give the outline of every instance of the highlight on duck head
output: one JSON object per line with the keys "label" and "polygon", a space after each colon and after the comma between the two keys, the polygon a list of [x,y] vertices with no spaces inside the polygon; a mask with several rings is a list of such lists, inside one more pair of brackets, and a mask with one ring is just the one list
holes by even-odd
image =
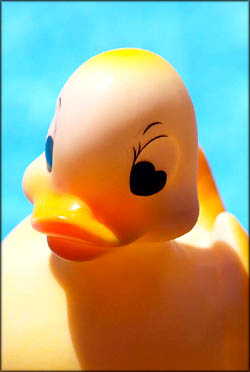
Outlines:
{"label": "highlight on duck head", "polygon": [[154,53],[140,49],[132,48],[111,50],[93,57],[78,68],[68,80],[58,96],[54,117],[49,128],[45,144],[45,152],[36,159],[26,170],[23,180],[23,188],[27,197],[34,205],[31,222],[35,229],[47,235],[50,248],[62,258],[81,261],[92,259],[120,246],[126,245],[141,239],[145,241],[161,241],[174,239],[188,232],[195,224],[199,211],[197,191],[197,173],[198,151],[197,129],[194,109],[186,87],[178,74],[166,60]]}

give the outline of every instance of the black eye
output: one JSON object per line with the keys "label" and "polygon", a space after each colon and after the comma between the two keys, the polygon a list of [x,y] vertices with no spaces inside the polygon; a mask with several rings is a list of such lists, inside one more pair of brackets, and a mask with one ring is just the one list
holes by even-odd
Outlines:
{"label": "black eye", "polygon": [[130,191],[136,195],[144,196],[148,196],[154,194],[158,192],[165,186],[167,179],[167,175],[164,171],[160,170],[156,171],[154,165],[151,163],[146,161],[142,161],[133,165],[130,176]]}
{"label": "black eye", "polygon": [[53,155],[53,148],[54,142],[51,136],[48,136],[47,141],[46,139],[45,150],[45,155],[47,164],[47,168],[50,173],[52,169]]}

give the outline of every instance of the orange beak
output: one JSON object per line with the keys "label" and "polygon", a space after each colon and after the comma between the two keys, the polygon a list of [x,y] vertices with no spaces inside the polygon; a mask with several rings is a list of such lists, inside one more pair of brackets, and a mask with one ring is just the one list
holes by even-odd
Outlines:
{"label": "orange beak", "polygon": [[84,201],[74,195],[64,194],[54,191],[50,184],[50,176],[47,171],[42,168],[38,168],[41,159],[39,158],[29,166],[25,173],[23,183],[24,192],[34,205],[31,221],[33,228],[42,233],[48,235],[48,245],[57,255],[65,259],[79,261],[91,260],[107,252],[111,248],[119,245],[118,238],[114,235],[110,229],[98,221],[93,215],[91,210]]}

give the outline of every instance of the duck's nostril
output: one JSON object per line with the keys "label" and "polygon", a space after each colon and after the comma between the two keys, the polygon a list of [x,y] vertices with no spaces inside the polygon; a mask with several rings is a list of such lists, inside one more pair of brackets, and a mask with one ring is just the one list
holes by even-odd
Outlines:
{"label": "duck's nostril", "polygon": [[45,148],[45,155],[47,164],[47,168],[50,173],[52,169],[53,157],[53,150],[54,142],[52,137],[50,136],[49,135],[46,141]]}

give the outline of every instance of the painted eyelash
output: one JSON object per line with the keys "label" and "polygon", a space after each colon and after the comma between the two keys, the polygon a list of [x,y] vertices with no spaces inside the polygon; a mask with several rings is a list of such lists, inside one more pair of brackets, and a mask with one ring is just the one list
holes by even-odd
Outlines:
{"label": "painted eyelash", "polygon": [[146,146],[153,141],[159,138],[164,137],[168,137],[168,135],[161,135],[157,136],[150,140],[144,145],[141,148],[141,144],[139,141],[138,152],[135,151],[137,150],[133,147],[134,154],[134,158],[133,165],[137,159],[139,155]]}

